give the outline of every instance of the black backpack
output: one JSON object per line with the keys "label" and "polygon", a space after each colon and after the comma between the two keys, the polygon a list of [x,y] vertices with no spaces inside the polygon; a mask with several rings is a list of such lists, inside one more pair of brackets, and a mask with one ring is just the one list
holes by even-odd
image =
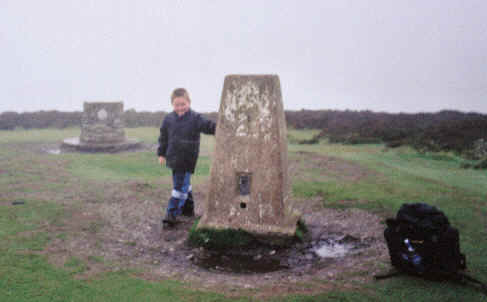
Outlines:
{"label": "black backpack", "polygon": [[411,204],[403,204],[400,208],[395,219],[391,218],[386,220],[387,227],[383,233],[388,247],[391,263],[399,272],[379,276],[375,279],[382,279],[403,272],[424,277],[430,279],[453,279],[459,281],[470,281],[481,285],[483,290],[487,289],[483,283],[468,276],[462,272],[466,267],[466,256],[460,252],[459,233],[457,229],[451,226],[445,214],[435,207],[424,203],[413,203]]}

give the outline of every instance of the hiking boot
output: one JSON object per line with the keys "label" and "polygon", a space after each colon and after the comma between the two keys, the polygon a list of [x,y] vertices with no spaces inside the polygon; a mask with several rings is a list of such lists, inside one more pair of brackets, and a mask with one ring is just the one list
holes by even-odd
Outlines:
{"label": "hiking boot", "polygon": [[187,217],[193,217],[195,216],[194,209],[194,202],[192,194],[192,192],[190,192],[189,191],[187,200],[186,200],[182,209],[182,215],[186,216]]}
{"label": "hiking boot", "polygon": [[194,208],[191,204],[191,206],[186,206],[186,204],[183,208],[182,213],[183,216],[190,217],[194,217],[195,215]]}
{"label": "hiking boot", "polygon": [[172,214],[168,214],[170,213],[166,214],[164,218],[162,219],[162,223],[163,229],[171,228],[174,227],[177,222],[177,221],[176,217]]}

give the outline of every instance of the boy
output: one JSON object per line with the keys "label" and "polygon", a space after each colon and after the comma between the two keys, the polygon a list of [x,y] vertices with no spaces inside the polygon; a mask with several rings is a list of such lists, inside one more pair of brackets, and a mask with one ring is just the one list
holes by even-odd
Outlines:
{"label": "boy", "polygon": [[215,134],[216,124],[190,109],[190,100],[188,92],[183,88],[177,88],[172,92],[171,101],[174,111],[168,114],[164,119],[160,129],[159,146],[157,152],[160,165],[164,164],[172,170],[173,182],[173,188],[171,197],[169,201],[165,217],[163,219],[163,228],[173,227],[177,221],[176,217],[182,214],[189,217],[194,216],[194,204],[190,182],[191,176],[194,172],[199,152],[200,140],[200,133],[211,134]]}

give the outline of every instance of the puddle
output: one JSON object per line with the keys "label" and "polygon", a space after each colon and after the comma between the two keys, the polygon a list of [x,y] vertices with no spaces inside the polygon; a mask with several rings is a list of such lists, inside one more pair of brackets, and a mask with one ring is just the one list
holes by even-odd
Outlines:
{"label": "puddle", "polygon": [[369,243],[349,235],[327,233],[306,242],[297,242],[294,246],[274,250],[271,246],[261,246],[240,250],[233,250],[219,251],[205,250],[196,254],[193,260],[194,264],[206,270],[217,272],[223,272],[241,274],[264,273],[268,273],[286,269],[292,271],[305,271],[311,268],[320,262],[321,266],[332,264],[340,258],[347,257],[357,253],[364,248],[369,247]]}
{"label": "puddle", "polygon": [[338,258],[343,257],[349,254],[353,254],[363,248],[368,246],[368,244],[360,241],[360,239],[354,237],[349,235],[343,236],[330,236],[330,238],[325,238],[318,241],[315,245],[314,251],[319,257],[326,258]]}
{"label": "puddle", "polygon": [[48,148],[47,153],[57,155],[61,154],[61,150],[59,149],[49,149]]}
{"label": "puddle", "polygon": [[282,265],[280,259],[267,257],[260,255],[224,255],[217,253],[212,253],[196,260],[196,264],[201,267],[211,271],[216,271],[241,274],[264,273],[268,273],[288,268],[288,266]]}
{"label": "puddle", "polygon": [[50,143],[52,144],[45,144],[39,145],[37,150],[41,151],[43,153],[51,154],[55,155],[59,155],[63,153],[59,145],[60,144],[54,144]]}

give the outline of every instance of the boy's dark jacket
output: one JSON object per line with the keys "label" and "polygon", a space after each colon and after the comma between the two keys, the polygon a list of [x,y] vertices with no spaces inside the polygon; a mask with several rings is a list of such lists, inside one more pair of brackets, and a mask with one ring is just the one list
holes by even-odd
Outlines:
{"label": "boy's dark jacket", "polygon": [[166,165],[174,171],[195,173],[194,172],[199,153],[200,143],[200,133],[211,134],[215,134],[216,124],[212,121],[205,118],[200,114],[195,112],[190,110],[180,117],[174,112],[169,113],[163,120],[160,130],[159,145],[157,152],[157,156],[162,156],[166,158]]}

